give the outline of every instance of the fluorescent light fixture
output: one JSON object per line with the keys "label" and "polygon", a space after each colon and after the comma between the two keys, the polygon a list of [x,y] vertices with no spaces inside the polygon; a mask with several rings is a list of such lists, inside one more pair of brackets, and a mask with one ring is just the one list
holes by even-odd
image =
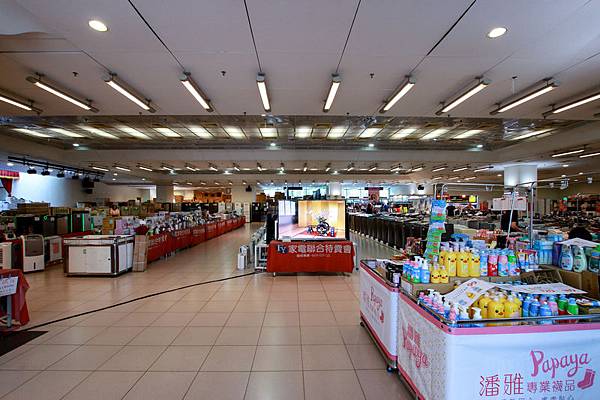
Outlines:
{"label": "fluorescent light fixture", "polygon": [[93,29],[100,32],[104,32],[108,31],[108,26],[107,28],[106,24],[99,20],[89,20],[88,25]]}
{"label": "fluorescent light fixture", "polygon": [[281,163],[280,166],[280,171],[284,171],[285,169],[284,163]]}
{"label": "fluorescent light fixture", "polygon": [[423,170],[425,168],[422,166],[418,166],[413,168],[408,172],[418,172]]}
{"label": "fluorescent light fixture", "polygon": [[375,165],[377,164],[373,165],[370,167],[369,167],[368,171],[371,172],[377,169],[377,165]]}
{"label": "fluorescent light fixture", "polygon": [[186,182],[187,185],[194,185],[190,182]]}
{"label": "fluorescent light fixture", "polygon": [[475,169],[474,170],[473,172],[481,172],[493,169],[493,166],[485,166],[487,167],[483,167]]}
{"label": "fluorescent light fixture", "polygon": [[216,171],[214,172],[218,171],[218,167],[217,169],[216,166],[212,164],[209,164],[209,168],[208,169],[212,171]]}
{"label": "fluorescent light fixture", "polygon": [[240,128],[231,126],[225,126],[224,129],[228,135],[232,138],[236,139],[240,139],[245,138],[245,134],[244,133]]}
{"label": "fluorescent light fixture", "polygon": [[478,78],[476,84],[463,93],[453,100],[448,102],[443,102],[444,106],[440,110],[436,112],[436,115],[440,115],[446,113],[450,111],[471,97],[487,87],[490,83],[490,81],[482,78]]}
{"label": "fluorescent light fixture", "polygon": [[438,167],[437,167],[433,169],[432,168],[432,172],[438,172],[446,169],[448,167],[446,166],[440,166]]}
{"label": "fluorescent light fixture", "polygon": [[337,92],[341,83],[341,77],[337,74],[332,74],[332,79],[328,95],[323,108],[323,112],[328,112],[330,109],[335,98]]}
{"label": "fluorescent light fixture", "polygon": [[579,150],[576,150],[560,153],[552,155],[553,158],[566,156],[574,154],[578,154],[583,152],[586,150],[582,149],[577,149]]}
{"label": "fluorescent light fixture", "polygon": [[569,165],[567,164],[562,164],[562,167],[565,168],[569,167]]}
{"label": "fluorescent light fixture", "polygon": [[263,107],[266,112],[270,112],[271,108],[267,90],[265,74],[261,73],[260,72],[257,76],[257,84],[262,103]]}
{"label": "fluorescent light fixture", "polygon": [[352,163],[347,167],[347,171],[352,171],[354,168],[354,164]]}
{"label": "fluorescent light fixture", "polygon": [[294,135],[298,138],[306,138],[310,137],[312,131],[312,127],[308,127],[304,126],[302,127],[298,127],[296,130],[296,134]]}
{"label": "fluorescent light fixture", "polygon": [[49,130],[63,135],[68,137],[75,138],[81,138],[86,136],[73,132],[60,128],[49,128]]}
{"label": "fluorescent light fixture", "polygon": [[12,162],[7,162],[6,165],[9,166],[14,166],[14,163]]}
{"label": "fluorescent light fixture", "polygon": [[396,90],[392,96],[386,100],[384,106],[380,109],[380,113],[384,113],[389,110],[404,96],[413,88],[415,84],[415,79],[408,75]]}
{"label": "fluorescent light fixture", "polygon": [[99,136],[112,139],[119,139],[118,137],[97,128],[89,126],[78,126],[82,129]]}
{"label": "fluorescent light fixture", "polygon": [[233,169],[236,171],[240,171],[240,169],[239,165],[238,165],[234,163],[233,165]]}
{"label": "fluorescent light fixture", "polygon": [[549,131],[553,129],[551,128],[547,128],[549,129],[544,129],[535,131],[531,131],[527,133],[511,138],[511,140],[517,140],[524,139],[535,136],[540,135]]}
{"label": "fluorescent light fixture", "polygon": [[26,80],[38,87],[83,109],[89,111],[96,113],[99,110],[92,106],[91,105],[91,101],[86,102],[68,94],[65,92],[48,83],[40,81],[43,75],[39,74],[37,77],[29,76],[26,79]]}
{"label": "fluorescent light fixture", "polygon": [[436,177],[433,177],[432,180],[437,180],[442,179],[442,177],[438,177],[440,176]]}
{"label": "fluorescent light fixture", "polygon": [[233,185],[233,183],[230,179],[228,182],[229,185]]}
{"label": "fluorescent light fixture", "polygon": [[369,143],[368,146],[370,148],[374,148],[375,146],[375,144],[373,143]]}
{"label": "fluorescent light fixture", "polygon": [[80,144],[76,143],[73,143],[72,146],[75,147],[80,147]]}
{"label": "fluorescent light fixture", "polygon": [[184,76],[179,79],[183,85],[192,95],[196,100],[206,111],[210,112],[214,111],[211,105],[210,106],[210,101],[191,77],[191,74],[188,72],[184,72]]}
{"label": "fluorescent light fixture", "polygon": [[503,27],[497,27],[490,30],[487,35],[488,38],[497,38],[503,35],[507,32],[507,28]]}
{"label": "fluorescent light fixture", "polygon": [[331,128],[327,135],[328,140],[329,139],[337,139],[342,138],[345,134],[348,128],[346,127],[333,127],[335,128]]}
{"label": "fluorescent light fixture", "polygon": [[242,183],[244,185],[248,184],[247,183],[247,181],[243,180]]}
{"label": "fluorescent light fixture", "polygon": [[473,180],[477,178],[476,176],[474,176],[470,177],[464,178],[465,181],[468,181]]}
{"label": "fluorescent light fixture", "polygon": [[390,168],[390,172],[396,172],[400,170],[401,169],[401,165],[395,165],[397,166],[393,166]]}
{"label": "fluorescent light fixture", "polygon": [[325,169],[325,172],[328,172],[331,168],[331,164],[330,163],[328,164],[327,165]]}
{"label": "fluorescent light fixture", "polygon": [[462,166],[464,167],[459,167],[452,170],[454,172],[458,172],[463,171],[468,169],[468,167],[466,166]]}
{"label": "fluorescent light fixture", "polygon": [[150,168],[142,165],[138,165],[138,168],[142,170],[149,171],[147,172],[151,172],[154,170]]}
{"label": "fluorescent light fixture", "polygon": [[215,180],[214,183],[214,185],[218,185],[217,186],[221,184],[219,182]]}
{"label": "fluorescent light fixture", "polygon": [[127,85],[119,80],[118,79],[116,73],[110,73],[108,77],[104,79],[105,83],[122,95],[137,105],[141,108],[152,113],[156,111],[150,104],[150,101],[146,99],[142,96],[138,94],[131,88]]}
{"label": "fluorescent light fixture", "polygon": [[117,126],[117,130],[118,129],[125,133],[129,134],[129,135],[137,138],[146,139],[150,139],[150,137],[143,133],[133,128],[123,125]]}
{"label": "fluorescent light fixture", "polygon": [[306,163],[305,163],[302,170],[304,171],[302,172],[306,172],[308,168]]}
{"label": "fluorescent light fixture", "polygon": [[449,180],[455,180],[461,178],[458,176],[454,176],[456,177],[451,177],[447,179]]}
{"label": "fluorescent light fixture", "polygon": [[421,140],[429,140],[434,139],[440,136],[449,131],[449,128],[438,128],[434,130],[421,137]]}
{"label": "fluorescent light fixture", "polygon": [[130,172],[131,170],[131,169],[124,167],[116,165],[115,164],[114,168],[122,171]]}
{"label": "fluorescent light fixture", "polygon": [[391,136],[391,139],[402,139],[407,137],[411,134],[415,132],[418,129],[416,128],[403,128],[398,131]]}
{"label": "fluorescent light fixture", "polygon": [[596,153],[592,153],[584,154],[580,155],[579,158],[583,158],[594,157],[600,155],[600,152],[594,152]]}
{"label": "fluorescent light fixture", "polygon": [[509,102],[504,105],[500,105],[497,109],[491,112],[492,115],[505,112],[520,105],[524,103],[532,100],[544,94],[549,92],[558,87],[559,83],[551,79],[550,79],[545,82],[544,86],[526,94],[514,100]]}
{"label": "fluorescent light fixture", "polygon": [[185,167],[187,170],[194,171],[194,172],[197,171],[196,168],[191,167],[193,166],[187,165]]}
{"label": "fluorescent light fixture", "polygon": [[483,130],[479,129],[471,129],[459,134],[459,135],[453,137],[452,139],[463,139],[471,137],[483,132]]}
{"label": "fluorescent light fixture", "polygon": [[91,166],[92,169],[101,171],[105,172],[109,172],[109,169],[97,166]]}
{"label": "fluorescent light fixture", "polygon": [[23,133],[28,135],[37,137],[42,138],[50,138],[51,136],[46,134],[29,129],[23,128],[15,128],[14,130],[18,132]]}
{"label": "fluorescent light fixture", "polygon": [[33,101],[32,101],[28,104],[3,94],[0,94],[0,101],[7,103],[19,108],[29,111],[33,111],[39,114],[43,111],[42,110],[33,106]]}
{"label": "fluorescent light fixture", "polygon": [[158,128],[153,128],[161,134],[166,137],[180,137],[180,135],[169,128],[165,127],[156,127]]}
{"label": "fluorescent light fixture", "polygon": [[259,172],[262,172],[264,169],[259,162],[258,164],[257,162],[257,168]]}
{"label": "fluorescent light fixture", "polygon": [[598,92],[580,99],[555,108],[547,112],[543,113],[543,116],[547,116],[553,114],[557,114],[580,106],[596,100],[600,99],[600,92]]}
{"label": "fluorescent light fixture", "polygon": [[367,128],[358,136],[361,138],[371,138],[376,136],[381,130],[381,128]]}
{"label": "fluorescent light fixture", "polygon": [[189,126],[188,129],[195,135],[199,137],[208,139],[213,138],[212,134],[205,129],[205,128],[201,126],[193,125],[194,126]]}
{"label": "fluorescent light fixture", "polygon": [[263,138],[276,138],[278,134],[277,129],[278,128],[272,127],[266,127],[262,128],[258,128],[260,129],[260,132]]}

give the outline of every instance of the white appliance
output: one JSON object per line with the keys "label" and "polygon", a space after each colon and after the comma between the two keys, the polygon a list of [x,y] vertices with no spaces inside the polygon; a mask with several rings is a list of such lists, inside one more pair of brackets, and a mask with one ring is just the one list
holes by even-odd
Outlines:
{"label": "white appliance", "polygon": [[237,270],[241,270],[245,269],[248,262],[248,246],[244,245],[243,244],[240,248],[238,255],[237,262]]}
{"label": "white appliance", "polygon": [[63,244],[66,248],[66,271],[67,275],[116,275],[123,273],[132,269],[133,265],[134,235],[90,235],[81,237],[65,239]]}
{"label": "white appliance", "polygon": [[52,263],[56,262],[61,261],[63,257],[62,240],[61,236],[50,236],[44,238],[45,242],[45,249],[46,263]]}
{"label": "white appliance", "polygon": [[2,242],[4,243],[0,243],[0,269],[12,269],[12,243],[8,242]]}
{"label": "white appliance", "polygon": [[22,241],[23,261],[23,272],[29,272],[43,270],[45,266],[44,253],[44,239],[42,235],[33,234],[31,235],[25,235],[21,236]]}

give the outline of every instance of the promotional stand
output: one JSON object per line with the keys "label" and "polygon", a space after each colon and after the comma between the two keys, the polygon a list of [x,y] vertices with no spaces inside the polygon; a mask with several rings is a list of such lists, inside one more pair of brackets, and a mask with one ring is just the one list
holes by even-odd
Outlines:
{"label": "promotional stand", "polygon": [[398,370],[414,391],[419,399],[433,400],[510,399],[545,400],[556,399],[591,400],[600,398],[600,376],[596,376],[600,369],[600,315],[565,316],[508,320],[459,321],[454,323],[431,314],[404,293],[400,293],[398,316]]}
{"label": "promotional stand", "polygon": [[355,252],[353,243],[347,240],[315,241],[274,241],[269,242],[267,254],[267,271],[271,273],[284,272],[336,272],[351,273],[354,267],[354,258]]}
{"label": "promotional stand", "polygon": [[376,263],[376,260],[361,260],[360,265],[360,306],[361,324],[366,328],[384,357],[387,363],[387,368],[390,372],[397,368],[397,335],[398,313],[398,299],[399,293],[398,284],[395,285],[384,278],[373,268],[366,263]]}

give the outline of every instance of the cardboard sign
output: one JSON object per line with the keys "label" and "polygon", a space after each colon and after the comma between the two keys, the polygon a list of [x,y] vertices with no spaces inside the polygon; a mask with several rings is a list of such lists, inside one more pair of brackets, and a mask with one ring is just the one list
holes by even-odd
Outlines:
{"label": "cardboard sign", "polygon": [[453,303],[456,303],[462,306],[467,307],[471,306],[481,295],[497,285],[493,283],[484,281],[479,279],[473,278],[463,283],[453,291],[445,295],[444,294],[444,299]]}
{"label": "cardboard sign", "polygon": [[0,297],[5,296],[7,296],[15,294],[17,290],[18,278],[19,277],[11,277],[7,278],[4,278],[0,279]]}

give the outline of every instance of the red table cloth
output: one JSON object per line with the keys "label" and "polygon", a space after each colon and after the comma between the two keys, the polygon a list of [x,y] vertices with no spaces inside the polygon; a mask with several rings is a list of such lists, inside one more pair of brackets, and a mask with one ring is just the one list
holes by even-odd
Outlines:
{"label": "red table cloth", "polygon": [[352,242],[348,241],[332,241],[293,241],[289,242],[273,241],[270,242],[267,255],[267,272],[342,272],[351,273],[354,266],[354,248]]}
{"label": "red table cloth", "polygon": [[14,269],[2,269],[0,272],[0,278],[18,277],[17,291],[12,296],[12,318],[19,321],[21,326],[25,325],[30,321],[26,300],[26,293],[29,288],[29,285],[23,274],[22,270]]}

